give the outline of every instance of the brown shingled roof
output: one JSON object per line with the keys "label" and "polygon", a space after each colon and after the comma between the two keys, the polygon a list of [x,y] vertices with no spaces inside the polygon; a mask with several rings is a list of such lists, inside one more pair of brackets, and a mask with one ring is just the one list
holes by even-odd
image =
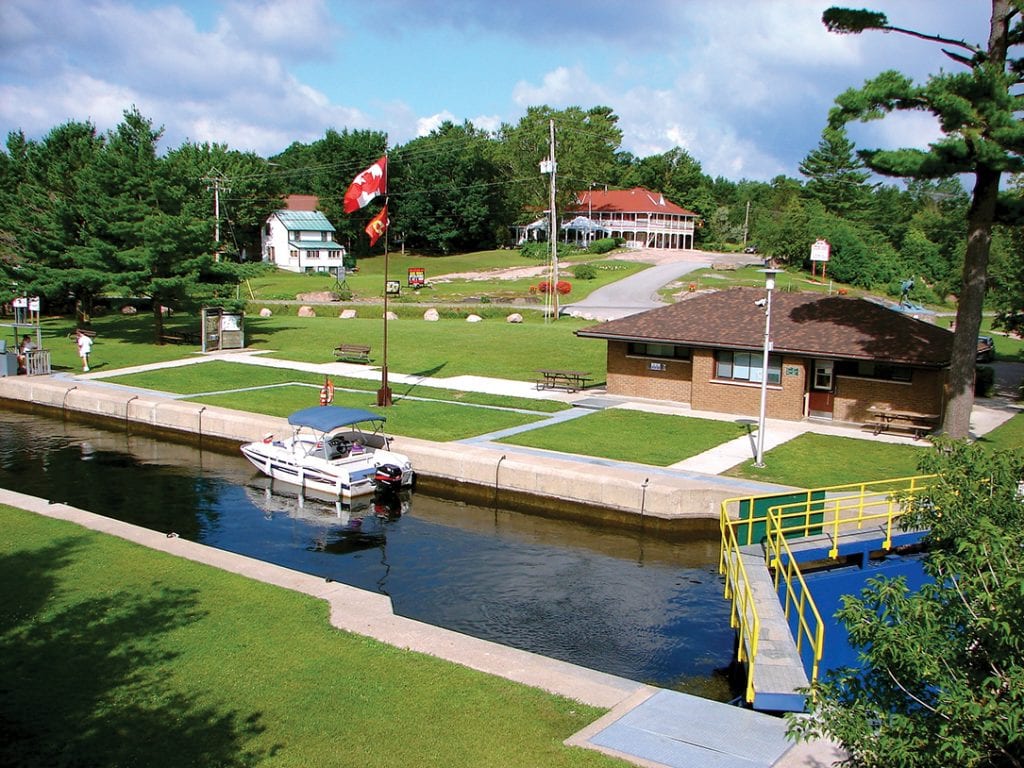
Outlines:
{"label": "brown shingled roof", "polygon": [[[774,291],[772,297],[771,337],[774,352],[824,358],[865,360],[930,367],[946,367],[950,362],[953,334],[947,330],[862,299],[817,294]],[[579,330],[577,336],[613,340],[665,343],[692,347],[761,350],[764,342],[764,309],[754,303],[765,296],[764,288],[735,288],[696,296],[678,303]]]}

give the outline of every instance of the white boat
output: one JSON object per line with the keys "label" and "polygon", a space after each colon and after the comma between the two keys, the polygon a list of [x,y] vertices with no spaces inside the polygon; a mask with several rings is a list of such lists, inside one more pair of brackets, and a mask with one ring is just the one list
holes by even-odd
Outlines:
{"label": "white boat", "polygon": [[[277,481],[343,498],[350,498],[382,491],[412,486],[414,476],[409,457],[390,450],[390,440],[382,431],[385,417],[368,411],[334,406],[315,406],[295,412],[287,419],[293,430],[290,438],[276,439],[270,434],[262,440],[242,445],[241,452],[260,471]],[[371,426],[370,431],[364,430],[361,425]]]}

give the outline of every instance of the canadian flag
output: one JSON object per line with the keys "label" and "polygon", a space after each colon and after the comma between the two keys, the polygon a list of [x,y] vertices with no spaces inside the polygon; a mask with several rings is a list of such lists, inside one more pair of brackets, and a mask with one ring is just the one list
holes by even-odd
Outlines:
{"label": "canadian flag", "polygon": [[386,203],[379,213],[372,218],[366,227],[365,231],[369,237],[371,247],[375,245],[377,241],[386,231],[389,223],[387,206]]}
{"label": "canadian flag", "polygon": [[351,213],[366,206],[373,199],[386,191],[386,179],[387,157],[383,156],[368,168],[356,176],[344,195],[344,209],[345,213]]}

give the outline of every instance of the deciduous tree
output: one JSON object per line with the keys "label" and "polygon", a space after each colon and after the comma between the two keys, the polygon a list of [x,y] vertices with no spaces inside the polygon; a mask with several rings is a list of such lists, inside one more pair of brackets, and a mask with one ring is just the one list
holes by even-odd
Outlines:
{"label": "deciduous tree", "polygon": [[858,768],[961,766],[965,768],[1021,768],[1024,764],[1024,622],[1024,512],[1019,483],[1024,475],[1024,450],[990,452],[980,445],[943,439],[922,463],[922,470],[939,474],[926,494],[910,502],[904,525],[929,529],[924,569],[931,582],[911,593],[902,577],[871,579],[859,597],[846,597],[838,614],[862,658],[862,668],[832,670],[813,687],[809,716],[790,717],[790,734],[801,738],[826,736],[838,741],[850,755],[846,765]]}

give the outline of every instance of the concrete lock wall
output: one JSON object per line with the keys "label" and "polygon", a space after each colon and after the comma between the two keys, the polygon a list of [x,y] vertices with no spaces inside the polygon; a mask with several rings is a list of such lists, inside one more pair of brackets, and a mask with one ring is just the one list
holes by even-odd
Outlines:
{"label": "concrete lock wall", "polygon": [[[672,523],[705,521],[707,529],[718,519],[721,501],[737,493],[693,478],[661,473],[652,467],[652,473],[614,466],[597,466],[557,458],[517,454],[487,447],[433,442],[406,437],[394,437],[392,448],[409,456],[419,479],[429,489],[461,488],[475,502],[514,504],[532,511],[559,516],[596,518],[608,523],[635,526],[639,524],[673,527]],[[62,381],[47,377],[0,377],[0,398],[127,423],[236,443],[259,440],[268,432],[284,436],[292,431],[284,419],[172,399],[155,394],[80,381]]]}

